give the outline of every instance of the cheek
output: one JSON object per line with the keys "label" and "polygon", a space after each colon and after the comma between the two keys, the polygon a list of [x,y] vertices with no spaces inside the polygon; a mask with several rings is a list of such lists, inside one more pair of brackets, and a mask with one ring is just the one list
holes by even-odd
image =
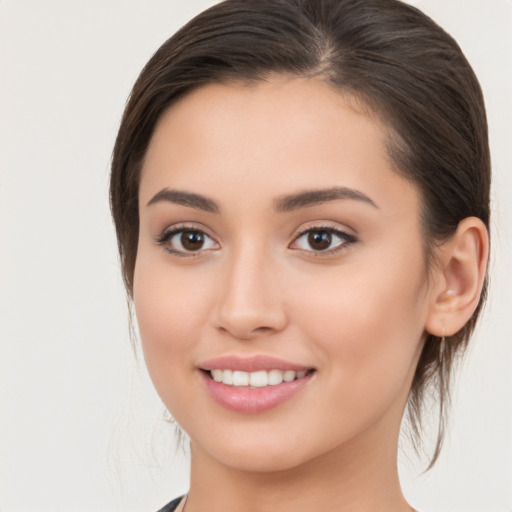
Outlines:
{"label": "cheek", "polygon": [[[324,279],[316,279],[314,287],[305,285],[301,288],[308,291],[295,304],[295,308],[299,313],[296,317],[304,319],[300,328],[306,333],[306,338],[313,341],[319,357],[323,358],[333,380],[357,391],[352,396],[362,393],[370,384],[377,393],[395,393],[409,376],[418,356],[423,331],[424,317],[422,300],[425,278],[421,253],[414,258],[408,257],[401,262],[394,253],[394,259],[382,258],[377,264],[367,265],[362,260],[360,268],[340,268],[326,275]],[[407,267],[407,276],[403,274]]]}
{"label": "cheek", "polygon": [[144,356],[151,378],[160,394],[171,387],[169,383],[193,368],[192,360],[195,347],[199,342],[209,308],[211,294],[204,278],[197,270],[190,269],[177,271],[157,258],[146,257],[143,253],[137,260],[134,278],[134,303]]}

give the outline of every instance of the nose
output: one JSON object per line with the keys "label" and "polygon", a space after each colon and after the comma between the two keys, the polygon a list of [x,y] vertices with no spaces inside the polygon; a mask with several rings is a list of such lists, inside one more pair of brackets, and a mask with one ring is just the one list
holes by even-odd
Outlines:
{"label": "nose", "polygon": [[283,330],[287,322],[287,318],[282,291],[282,278],[274,265],[263,254],[259,254],[254,250],[248,250],[235,255],[226,263],[225,270],[220,277],[221,283],[215,313],[215,322],[217,329],[240,340],[248,340],[263,336],[268,336]]}

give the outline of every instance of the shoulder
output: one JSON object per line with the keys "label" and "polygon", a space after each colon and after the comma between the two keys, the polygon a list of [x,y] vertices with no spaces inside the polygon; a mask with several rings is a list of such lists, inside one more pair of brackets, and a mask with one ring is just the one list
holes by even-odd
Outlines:
{"label": "shoulder", "polygon": [[183,497],[178,497],[160,509],[158,512],[171,512],[175,511],[181,501]]}

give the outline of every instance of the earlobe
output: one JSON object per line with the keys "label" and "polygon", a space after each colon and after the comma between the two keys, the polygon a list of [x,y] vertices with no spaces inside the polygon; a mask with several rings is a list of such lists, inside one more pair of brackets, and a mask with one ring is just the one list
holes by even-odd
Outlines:
{"label": "earlobe", "polygon": [[432,299],[426,325],[427,332],[437,336],[447,335],[451,336],[460,330],[472,316],[479,302],[486,273],[489,250],[489,235],[486,226],[479,218],[469,217],[460,222],[454,235],[440,247],[437,259],[436,283],[432,291]]}

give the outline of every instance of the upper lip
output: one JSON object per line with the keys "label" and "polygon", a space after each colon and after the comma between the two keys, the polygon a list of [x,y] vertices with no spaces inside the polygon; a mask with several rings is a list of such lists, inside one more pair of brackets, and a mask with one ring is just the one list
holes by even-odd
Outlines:
{"label": "upper lip", "polygon": [[279,358],[265,355],[257,355],[248,357],[244,357],[235,355],[227,355],[206,360],[198,365],[199,368],[205,370],[222,369],[226,369],[250,372],[265,370],[269,371],[275,369],[286,371],[288,370],[297,371],[302,371],[311,369],[311,367],[293,363]]}

